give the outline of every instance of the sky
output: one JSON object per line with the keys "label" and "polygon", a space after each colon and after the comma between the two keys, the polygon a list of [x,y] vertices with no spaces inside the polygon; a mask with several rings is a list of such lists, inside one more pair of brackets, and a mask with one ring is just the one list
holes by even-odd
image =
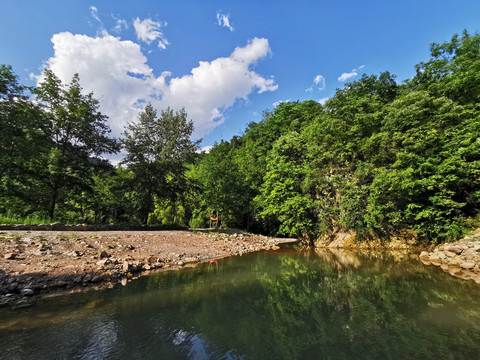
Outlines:
{"label": "sky", "polygon": [[248,123],[261,121],[264,111],[273,109],[279,102],[311,99],[323,103],[348,82],[358,79],[364,74],[377,74],[386,70],[396,75],[400,82],[414,75],[414,65],[428,59],[430,42],[442,43],[466,29],[471,33],[480,32],[480,0],[435,1],[339,0],[296,1],[270,0],[213,1],[205,0],[148,1],[104,0],[0,0],[0,64],[11,65],[23,85],[36,85],[42,78],[42,69],[49,68],[66,84],[78,72],[84,92],[92,92],[99,101],[101,112],[108,116],[113,136],[120,137],[126,123],[135,121],[147,102],[159,111],[168,107],[176,110],[184,107],[195,127],[193,139],[202,139],[201,146],[206,147],[242,134]]}

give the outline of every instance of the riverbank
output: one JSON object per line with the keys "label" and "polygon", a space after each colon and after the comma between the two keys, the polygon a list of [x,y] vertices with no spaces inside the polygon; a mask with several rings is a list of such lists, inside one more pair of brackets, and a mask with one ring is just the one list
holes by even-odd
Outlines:
{"label": "riverbank", "polygon": [[277,250],[279,244],[296,242],[296,239],[275,238],[245,233],[235,230],[220,232],[208,231],[51,231],[5,230],[0,232],[0,305],[8,305],[21,306],[28,303],[29,299],[64,291],[74,291],[88,287],[110,287],[119,282],[125,282],[134,277],[149,271],[164,269],[174,269],[211,261],[214,266],[219,258],[263,250]]}
{"label": "riverbank", "polygon": [[456,242],[441,245],[437,247],[431,252],[427,252],[425,251],[420,254],[420,260],[426,265],[432,265],[441,267],[444,271],[449,273],[454,276],[467,280],[473,280],[478,283],[480,283],[480,229],[478,229],[472,234],[467,236]]}

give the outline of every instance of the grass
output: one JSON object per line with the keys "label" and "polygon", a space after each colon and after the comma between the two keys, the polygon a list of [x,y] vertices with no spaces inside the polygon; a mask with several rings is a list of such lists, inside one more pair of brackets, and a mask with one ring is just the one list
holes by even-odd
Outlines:
{"label": "grass", "polygon": [[31,216],[24,218],[13,215],[0,214],[0,224],[46,224],[51,223],[49,219],[38,216]]}

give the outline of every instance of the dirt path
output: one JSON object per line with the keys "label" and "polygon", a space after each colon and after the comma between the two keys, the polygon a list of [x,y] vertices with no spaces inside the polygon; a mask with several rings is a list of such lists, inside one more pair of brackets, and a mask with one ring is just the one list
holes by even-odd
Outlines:
{"label": "dirt path", "polygon": [[0,231],[0,305],[11,304],[22,305],[30,296],[43,295],[63,290],[73,290],[89,286],[111,286],[115,283],[144,272],[158,269],[179,268],[186,265],[209,261],[228,256],[237,255],[260,250],[278,249],[278,244],[295,242],[295,239],[281,239],[243,233],[231,230],[220,233],[193,231],[66,231]]}

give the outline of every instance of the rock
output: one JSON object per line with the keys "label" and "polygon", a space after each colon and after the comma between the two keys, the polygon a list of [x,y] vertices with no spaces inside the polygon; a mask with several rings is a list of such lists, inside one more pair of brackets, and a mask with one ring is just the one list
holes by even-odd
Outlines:
{"label": "rock", "polygon": [[21,295],[24,296],[32,296],[34,293],[33,289],[25,288],[21,290]]}
{"label": "rock", "polygon": [[102,277],[98,275],[95,275],[91,280],[91,282],[100,282],[102,279]]}
{"label": "rock", "polygon": [[122,265],[122,270],[126,272],[129,271],[130,267],[130,266],[129,262],[124,262]]}
{"label": "rock", "polygon": [[81,257],[85,254],[84,253],[74,250],[76,251],[72,251],[65,254],[72,257]]}
{"label": "rock", "polygon": [[99,255],[101,259],[110,257],[110,255],[104,250],[105,251],[101,251],[100,255]]}
{"label": "rock", "polygon": [[464,262],[460,264],[460,267],[464,269],[473,269],[475,267],[475,263],[471,262]]}
{"label": "rock", "polygon": [[422,251],[420,254],[420,258],[427,258],[429,255],[429,253],[425,251]]}
{"label": "rock", "polygon": [[477,256],[477,252],[474,249],[470,248],[469,249],[463,252],[462,257],[466,257],[464,258],[468,260],[472,260]]}
{"label": "rock", "polygon": [[82,276],[76,276],[73,280],[74,283],[78,283],[82,282]]}
{"label": "rock", "polygon": [[463,249],[464,251],[463,247],[459,246],[455,246],[451,245],[449,246],[447,246],[444,248],[445,252],[451,252],[457,254],[457,255],[462,253]]}
{"label": "rock", "polygon": [[10,283],[7,287],[7,290],[14,293],[18,292],[18,285],[20,285],[16,282],[14,282]]}
{"label": "rock", "polygon": [[92,277],[90,274],[86,274],[88,275],[85,275],[83,279],[83,283],[87,283],[87,282],[91,281]]}
{"label": "rock", "polygon": [[447,263],[450,265],[454,266],[458,266],[459,265],[459,261],[457,259],[449,258],[448,260],[447,258]]}
{"label": "rock", "polygon": [[453,257],[457,255],[456,253],[448,251],[444,251],[444,254],[448,257]]}
{"label": "rock", "polygon": [[62,280],[57,280],[59,281],[56,281],[55,285],[58,287],[65,287],[67,284],[68,283]]}
{"label": "rock", "polygon": [[97,261],[96,264],[100,266],[103,266],[111,263],[111,260],[108,258],[104,258],[104,259]]}
{"label": "rock", "polygon": [[4,255],[4,259],[8,260],[12,260],[16,258],[16,254],[14,253],[8,253]]}
{"label": "rock", "polygon": [[176,264],[180,266],[184,266],[185,264],[186,263],[182,261],[178,261]]}

